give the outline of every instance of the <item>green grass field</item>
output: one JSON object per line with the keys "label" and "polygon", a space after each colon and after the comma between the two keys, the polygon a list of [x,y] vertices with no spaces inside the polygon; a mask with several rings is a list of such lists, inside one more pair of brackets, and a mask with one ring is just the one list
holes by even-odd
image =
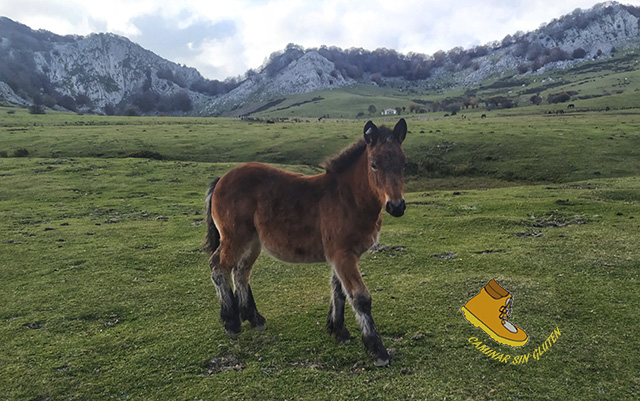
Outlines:
{"label": "green grass field", "polygon": [[[258,333],[245,324],[239,341],[229,340],[218,320],[219,307],[201,244],[204,235],[202,203],[209,181],[241,161],[260,160],[309,174],[320,172],[320,161],[361,136],[363,121],[260,124],[227,119],[117,118],[50,113],[36,117],[18,109],[0,108],[0,151],[10,156],[0,158],[0,380],[1,398],[12,400],[187,400],[498,399],[637,399],[640,391],[638,251],[640,184],[640,124],[637,109],[607,112],[577,111],[560,116],[537,113],[465,119],[408,120],[407,213],[398,219],[385,216],[380,242],[388,248],[362,256],[360,266],[373,297],[373,313],[386,346],[395,354],[389,368],[374,368],[364,353],[353,314],[346,310],[346,323],[355,338],[347,345],[337,345],[323,330],[329,303],[329,267],[325,265],[291,265],[261,255],[252,276],[253,293],[269,329]],[[521,348],[500,346],[465,320],[459,308],[493,278],[514,295],[512,322],[529,333],[529,343]],[[505,363],[484,354],[469,340],[475,338],[495,351]],[[128,156],[150,150],[164,160]],[[27,149],[30,157],[10,157],[19,149]]]}

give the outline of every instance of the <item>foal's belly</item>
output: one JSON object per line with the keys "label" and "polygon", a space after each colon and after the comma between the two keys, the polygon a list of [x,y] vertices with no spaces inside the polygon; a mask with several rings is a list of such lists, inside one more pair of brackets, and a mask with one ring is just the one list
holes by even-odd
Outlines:
{"label": "foal's belly", "polygon": [[263,189],[256,198],[256,207],[253,217],[253,222],[263,247],[265,251],[280,260],[295,263],[312,263],[325,261],[325,255],[320,227],[321,223],[319,200],[308,183],[289,182],[284,180],[287,185],[279,184],[264,185],[267,189]]}
{"label": "foal's belly", "polygon": [[299,236],[281,235],[270,233],[263,235],[259,235],[262,246],[267,253],[276,258],[283,261],[293,263],[316,263],[326,261],[321,239],[313,236]]}

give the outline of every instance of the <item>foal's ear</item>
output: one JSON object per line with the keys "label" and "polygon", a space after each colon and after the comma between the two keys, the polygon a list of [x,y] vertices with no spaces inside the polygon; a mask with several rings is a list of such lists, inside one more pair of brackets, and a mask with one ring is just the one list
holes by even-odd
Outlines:
{"label": "foal's ear", "polygon": [[402,117],[395,126],[393,132],[394,137],[400,142],[398,143],[402,143],[406,137],[407,131],[407,124],[406,122]]}
{"label": "foal's ear", "polygon": [[378,138],[378,129],[376,125],[371,121],[368,121],[365,126],[364,129],[364,137],[365,141],[368,145],[375,144]]}

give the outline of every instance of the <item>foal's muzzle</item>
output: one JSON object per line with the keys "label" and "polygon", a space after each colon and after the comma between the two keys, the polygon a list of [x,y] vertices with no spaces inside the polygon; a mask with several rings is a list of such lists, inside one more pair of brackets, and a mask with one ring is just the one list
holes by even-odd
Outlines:
{"label": "foal's muzzle", "polygon": [[387,201],[386,206],[386,211],[391,215],[395,217],[399,217],[403,215],[405,211],[406,207],[406,205],[404,199],[399,200],[401,201]]}

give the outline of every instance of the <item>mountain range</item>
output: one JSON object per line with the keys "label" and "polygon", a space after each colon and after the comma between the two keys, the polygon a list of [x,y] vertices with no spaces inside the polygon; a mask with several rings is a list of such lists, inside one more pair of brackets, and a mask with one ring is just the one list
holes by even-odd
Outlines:
{"label": "mountain range", "polygon": [[401,54],[391,49],[369,50],[354,48],[344,50],[336,47],[304,48],[291,43],[282,51],[273,53],[261,68],[247,72],[244,77],[219,81],[206,79],[196,70],[164,59],[123,37],[104,33],[85,36],[62,36],[43,30],[35,31],[8,18],[0,17],[0,101],[28,106],[35,105],[47,108],[80,112],[112,114],[231,116],[250,115],[288,95],[359,84],[444,90],[471,87],[493,77],[533,74],[556,69],[565,69],[576,64],[614,56],[619,51],[640,46],[640,8],[614,2],[600,3],[587,11],[580,9],[552,21],[531,32],[517,32],[498,41],[469,49],[459,47],[429,55],[415,53]]}

